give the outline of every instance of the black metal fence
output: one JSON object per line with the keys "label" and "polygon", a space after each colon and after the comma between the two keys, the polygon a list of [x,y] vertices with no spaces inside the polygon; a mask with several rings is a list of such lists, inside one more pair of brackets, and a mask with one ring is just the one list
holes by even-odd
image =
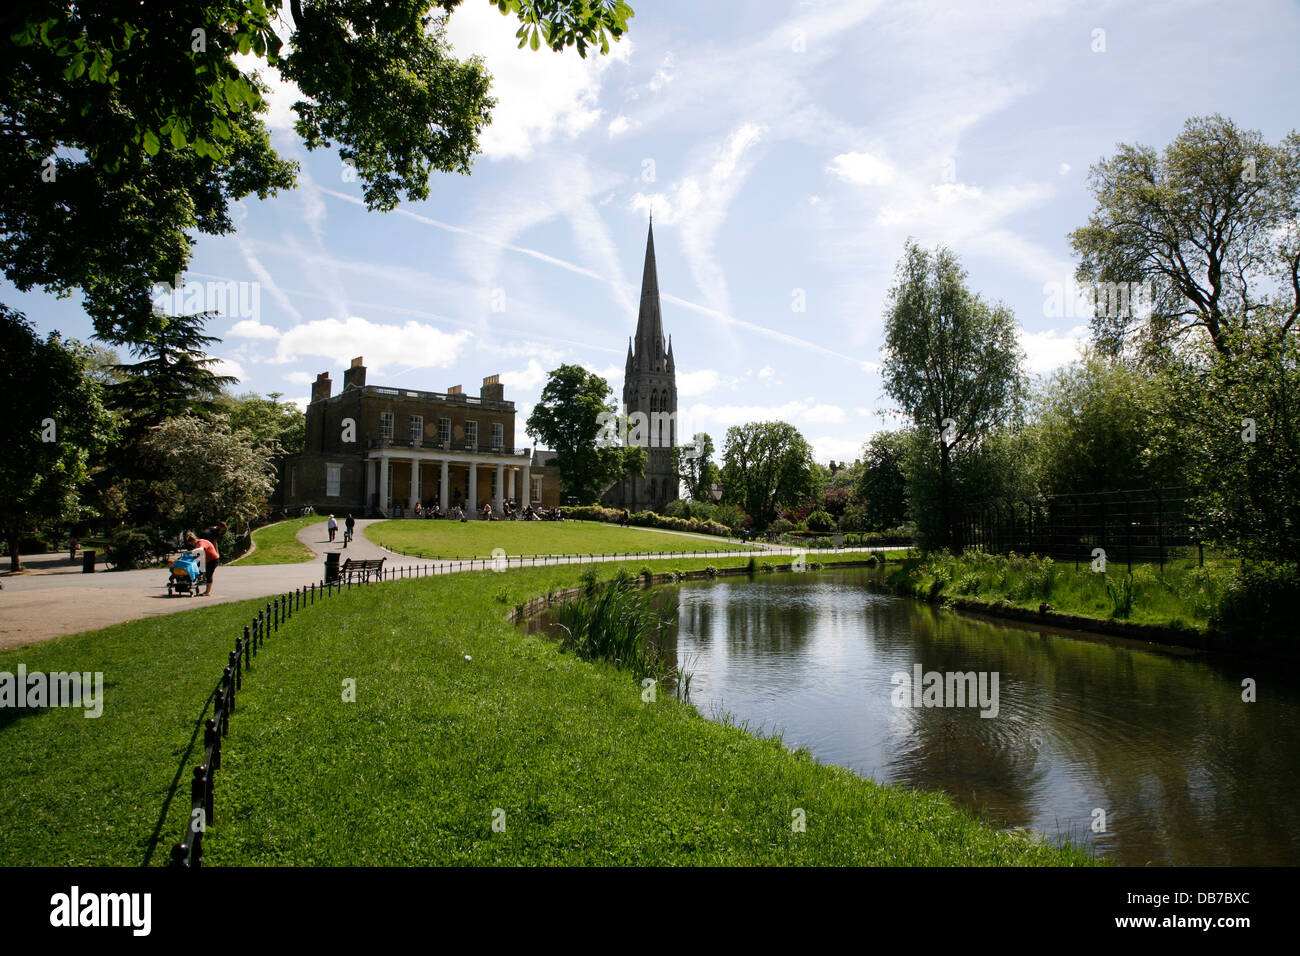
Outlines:
{"label": "black metal fence", "polygon": [[420,578],[461,570],[504,570],[508,567],[543,566],[550,564],[592,563],[639,558],[737,556],[745,552],[712,550],[688,552],[625,552],[612,555],[586,554],[507,556],[449,560],[435,563],[375,569],[372,577],[356,580],[349,575],[321,581],[272,598],[237,638],[213,695],[213,713],[204,723],[204,753],[202,763],[194,768],[191,783],[191,809],[181,841],[172,847],[170,865],[177,868],[200,868],[203,864],[203,839],[207,828],[215,821],[216,773],[221,766],[223,744],[245,677],[269,635],[274,635],[300,611],[361,583]]}
{"label": "black metal fence", "polygon": [[1172,558],[1194,554],[1203,563],[1201,542],[1188,505],[1196,489],[1179,487],[1032,497],[1023,499],[988,501],[966,507],[961,512],[956,531],[958,547],[1001,553],[1035,554],[1078,563],[1093,561],[1095,549],[1102,548],[1108,561],[1128,563],[1157,562],[1162,566]]}

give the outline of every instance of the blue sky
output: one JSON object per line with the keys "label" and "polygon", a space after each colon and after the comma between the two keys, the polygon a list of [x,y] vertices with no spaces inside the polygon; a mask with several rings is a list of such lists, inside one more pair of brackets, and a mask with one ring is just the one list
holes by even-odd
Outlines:
{"label": "blue sky", "polygon": [[[781,418],[799,427],[822,460],[853,458],[870,434],[892,423],[879,374],[883,306],[906,237],[954,248],[980,295],[1013,308],[1032,370],[1041,373],[1074,357],[1087,318],[1049,313],[1046,288],[1068,284],[1075,265],[1066,237],[1092,210],[1087,168],[1123,141],[1165,147],[1189,116],[1220,112],[1276,143],[1295,125],[1300,5],[1280,0],[1153,2],[642,2],[626,37],[603,59],[515,49],[514,25],[485,0],[466,0],[447,28],[458,51],[485,56],[499,102],[471,176],[437,175],[430,199],[384,215],[365,211],[360,188],[332,150],[307,154],[289,127],[293,91],[276,86],[269,120],[277,148],[303,162],[298,189],[270,200],[242,202],[235,236],[199,238],[187,280],[259,283],[255,317],[232,307],[209,328],[224,340],[213,351],[249,390],[305,400],[316,373],[328,370],[337,384],[350,358],[364,355],[371,382],[442,391],[457,383],[476,395],[482,377],[499,372],[519,410],[518,434],[550,368],[572,361],[599,371],[620,395],[626,340],[634,329],[648,213],[652,205],[665,331],[672,335],[678,367],[680,434],[709,430],[719,447],[728,425]],[[90,337],[78,299],[19,292],[0,281],[0,299],[28,313],[41,330]]]}

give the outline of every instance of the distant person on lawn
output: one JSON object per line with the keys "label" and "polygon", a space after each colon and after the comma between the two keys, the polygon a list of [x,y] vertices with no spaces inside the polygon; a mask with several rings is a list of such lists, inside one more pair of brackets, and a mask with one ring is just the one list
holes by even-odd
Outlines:
{"label": "distant person on lawn", "polygon": [[335,540],[338,528],[338,523],[333,514],[331,514],[328,519],[327,524],[329,542],[334,542]]}
{"label": "distant person on lawn", "polygon": [[199,557],[206,582],[206,589],[201,596],[206,596],[210,594],[215,571],[220,562],[220,555],[215,545],[209,540],[205,538],[199,538],[192,532],[188,532],[185,537],[185,548]]}

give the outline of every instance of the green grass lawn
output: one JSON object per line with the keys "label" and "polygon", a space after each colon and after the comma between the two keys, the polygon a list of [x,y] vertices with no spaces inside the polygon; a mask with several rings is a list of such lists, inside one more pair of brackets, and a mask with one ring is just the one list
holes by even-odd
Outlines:
{"label": "green grass lawn", "polygon": [[707,551],[711,550],[738,551],[744,546],[718,538],[684,535],[585,521],[544,522],[508,521],[467,521],[403,519],[379,522],[365,527],[364,532],[368,539],[384,547],[410,555],[425,557],[490,556],[495,548],[503,548],[508,555]]}
{"label": "green grass lawn", "polygon": [[242,565],[262,565],[304,562],[315,559],[313,553],[296,540],[296,535],[302,528],[326,520],[320,516],[307,516],[288,519],[256,529],[253,533],[254,550],[231,563]]}
{"label": "green grass lawn", "polygon": [[[664,694],[648,705],[629,673],[578,659],[544,638],[527,636],[505,619],[508,609],[528,597],[577,583],[586,567],[558,567],[454,575],[355,588],[300,613],[268,641],[245,680],[217,779],[216,821],[208,830],[207,861],[216,865],[301,864],[653,864],[1081,864],[1091,859],[1080,851],[1055,849],[992,830],[939,796],[882,787],[732,727],[711,722]],[[186,751],[232,641],[259,602],[243,602],[144,620],[0,654],[0,670],[104,670],[107,700],[97,721],[70,710],[0,713],[0,865],[141,864],[161,819],[153,865],[163,864],[187,817],[189,775],[202,750]],[[664,569],[747,563],[738,557],[654,563]],[[596,566],[604,579],[622,565],[639,571],[642,561]],[[355,680],[356,702],[341,699],[345,679]],[[807,832],[792,832],[794,811],[803,810]]]}

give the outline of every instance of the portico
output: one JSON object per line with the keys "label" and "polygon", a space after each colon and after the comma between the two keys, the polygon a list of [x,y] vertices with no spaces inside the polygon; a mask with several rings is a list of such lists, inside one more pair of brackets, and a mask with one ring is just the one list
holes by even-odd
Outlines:
{"label": "portico", "polygon": [[394,504],[401,504],[406,515],[413,515],[417,501],[425,508],[435,503],[445,512],[458,504],[464,507],[469,518],[477,518],[483,501],[491,501],[494,514],[502,514],[505,499],[512,499],[521,507],[530,504],[531,478],[531,457],[527,451],[479,452],[450,452],[437,450],[372,448],[364,461],[367,507],[385,516],[391,515]]}

